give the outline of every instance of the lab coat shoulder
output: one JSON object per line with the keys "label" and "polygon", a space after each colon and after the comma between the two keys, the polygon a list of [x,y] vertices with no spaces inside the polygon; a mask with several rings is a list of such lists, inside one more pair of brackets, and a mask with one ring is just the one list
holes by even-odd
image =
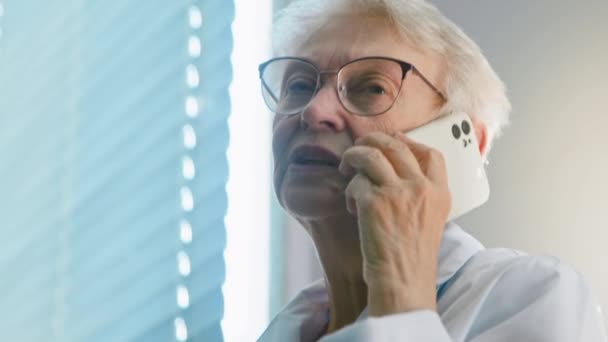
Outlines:
{"label": "lab coat shoulder", "polygon": [[564,341],[605,342],[605,334],[599,307],[588,285],[580,274],[570,266],[551,256],[534,256],[507,249],[488,249],[479,252],[448,282],[440,292],[438,307],[443,325],[453,340],[477,342],[518,341],[560,342]]}
{"label": "lab coat shoulder", "polygon": [[440,287],[437,312],[427,310],[410,312],[378,317],[371,317],[357,322],[321,339],[322,342],[361,341],[422,341],[445,342],[451,341],[492,342],[530,341],[541,342],[605,342],[605,334],[595,300],[581,275],[569,266],[552,257],[544,256],[531,256],[509,249],[491,249],[478,252],[447,282]]}
{"label": "lab coat shoulder", "polygon": [[316,341],[322,333],[326,330],[329,312],[328,295],[326,290],[324,281],[320,279],[299,292],[275,317],[257,341]]}

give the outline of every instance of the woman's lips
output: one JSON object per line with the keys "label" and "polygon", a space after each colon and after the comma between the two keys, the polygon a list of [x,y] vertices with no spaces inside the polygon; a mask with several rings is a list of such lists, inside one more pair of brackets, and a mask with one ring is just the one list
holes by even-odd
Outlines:
{"label": "woman's lips", "polygon": [[322,146],[318,145],[307,144],[298,146],[291,151],[288,156],[288,165],[304,169],[319,168],[332,168],[337,169],[340,163],[340,158],[330,150]]}

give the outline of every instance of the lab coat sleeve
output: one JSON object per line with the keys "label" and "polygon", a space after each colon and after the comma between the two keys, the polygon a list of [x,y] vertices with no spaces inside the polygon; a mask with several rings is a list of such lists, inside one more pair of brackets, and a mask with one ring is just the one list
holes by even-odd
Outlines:
{"label": "lab coat sleeve", "polygon": [[357,322],[321,339],[322,342],[368,341],[441,342],[451,341],[490,342],[532,341],[537,342],[607,342],[599,307],[582,277],[571,268],[550,257],[535,257],[525,256],[503,267],[494,267],[464,276],[446,293],[449,303],[441,317],[434,311],[418,311],[370,318]]}
{"label": "lab coat sleeve", "polygon": [[428,310],[425,310],[378,317],[370,317],[340,330],[321,339],[320,342],[343,342],[350,341],[354,342],[373,341],[413,341],[422,342],[426,341],[439,342],[445,342],[452,341],[449,336],[436,312]]}
{"label": "lab coat sleeve", "polygon": [[584,278],[571,267],[561,262],[557,258],[545,256],[522,256],[499,271],[493,280],[484,282],[491,285],[474,289],[482,299],[464,340],[474,342],[530,341],[541,342],[607,342],[603,320],[599,306]]}

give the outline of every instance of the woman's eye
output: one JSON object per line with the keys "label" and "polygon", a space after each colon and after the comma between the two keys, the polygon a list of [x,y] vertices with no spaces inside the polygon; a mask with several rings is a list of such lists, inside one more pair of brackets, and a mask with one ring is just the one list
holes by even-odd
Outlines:
{"label": "woman's eye", "polygon": [[348,91],[353,94],[357,94],[362,96],[379,95],[387,95],[388,92],[386,87],[380,83],[374,82],[364,82],[355,85]]}
{"label": "woman's eye", "polygon": [[309,83],[303,82],[296,82],[289,85],[289,91],[296,92],[310,91],[312,88]]}
{"label": "woman's eye", "polygon": [[386,93],[385,89],[381,86],[377,85],[371,85],[367,87],[367,92],[373,94],[378,95],[382,95]]}
{"label": "woman's eye", "polygon": [[287,86],[287,93],[309,93],[314,91],[315,84],[310,81],[311,80],[301,79],[290,80]]}

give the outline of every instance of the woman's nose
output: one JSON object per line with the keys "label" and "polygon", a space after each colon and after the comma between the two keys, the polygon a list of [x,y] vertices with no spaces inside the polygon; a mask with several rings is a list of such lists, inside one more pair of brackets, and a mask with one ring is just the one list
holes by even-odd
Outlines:
{"label": "woman's nose", "polygon": [[326,84],[319,89],[309,104],[301,114],[301,125],[306,129],[318,131],[322,131],[326,130],[333,131],[342,131],[345,127],[345,119],[348,114],[341,105],[334,89],[330,84]]}

